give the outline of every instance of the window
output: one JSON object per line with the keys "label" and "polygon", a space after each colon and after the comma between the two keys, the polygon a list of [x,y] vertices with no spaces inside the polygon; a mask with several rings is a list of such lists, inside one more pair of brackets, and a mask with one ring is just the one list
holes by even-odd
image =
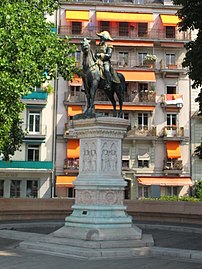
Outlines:
{"label": "window", "polygon": [[27,148],[27,153],[28,151],[27,156],[28,161],[39,161],[39,145],[28,145]]}
{"label": "window", "polygon": [[71,187],[67,189],[68,193],[67,192],[67,197],[72,198],[76,197],[75,196],[75,189],[72,187]]}
{"label": "window", "polygon": [[80,86],[70,86],[70,95],[73,96],[80,96]]}
{"label": "window", "polygon": [[119,56],[118,54],[119,59],[118,66],[120,67],[124,67],[128,65],[128,52],[119,52]]}
{"label": "window", "polygon": [[128,120],[129,118],[129,113],[124,113],[126,112],[122,113],[122,118]]}
{"label": "window", "polygon": [[29,180],[27,181],[26,192],[26,197],[35,198],[39,197],[38,196],[38,180]]}
{"label": "window", "polygon": [[166,38],[175,38],[175,27],[173,26],[166,26]]}
{"label": "window", "polygon": [[138,54],[138,65],[140,66],[144,66],[144,60],[147,54],[148,53],[144,53],[140,52]]}
{"label": "window", "polygon": [[148,28],[147,30],[148,27],[148,24],[146,23],[138,23],[138,37],[143,37],[147,36],[148,32]]}
{"label": "window", "polygon": [[170,187],[166,187],[165,190],[165,194],[168,196],[178,196],[179,191],[179,187],[173,186],[168,186]]}
{"label": "window", "polygon": [[138,160],[138,168],[145,168],[143,167],[149,168],[149,160]]}
{"label": "window", "polygon": [[16,198],[20,197],[20,187],[21,181],[19,180],[13,180],[11,181],[10,190],[10,197],[12,198]]}
{"label": "window", "polygon": [[72,34],[81,34],[82,32],[82,22],[72,22]]}
{"label": "window", "polygon": [[29,133],[40,133],[40,121],[41,115],[40,111],[36,110],[29,110],[28,115],[28,127]]}
{"label": "window", "polygon": [[138,129],[140,130],[145,129],[143,130],[148,130],[148,113],[138,113]]}
{"label": "window", "polygon": [[73,56],[75,59],[77,64],[80,65],[81,63],[81,51],[76,51],[73,55]]}
{"label": "window", "polygon": [[176,86],[167,86],[167,94],[176,94]]}
{"label": "window", "polygon": [[166,66],[171,65],[175,65],[175,61],[176,63],[175,58],[175,54],[173,53],[166,53]]}
{"label": "window", "polygon": [[129,168],[129,160],[122,160],[122,164],[123,170],[125,168]]}
{"label": "window", "polygon": [[4,195],[4,180],[0,180],[0,197],[3,197]]}
{"label": "window", "polygon": [[167,126],[174,126],[172,125],[176,126],[177,124],[177,115],[175,114],[167,114]]}
{"label": "window", "polygon": [[128,24],[127,22],[119,22],[119,36],[128,36],[129,35]]}
{"label": "window", "polygon": [[100,24],[100,31],[106,31],[110,32],[110,22],[108,21],[101,21]]}
{"label": "window", "polygon": [[150,191],[151,193],[150,188],[149,186],[148,186],[138,186],[138,198],[149,198],[150,196]]}

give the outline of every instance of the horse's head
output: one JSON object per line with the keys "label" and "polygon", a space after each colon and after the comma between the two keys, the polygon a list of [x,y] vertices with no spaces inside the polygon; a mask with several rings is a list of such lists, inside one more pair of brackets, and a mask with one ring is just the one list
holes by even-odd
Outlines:
{"label": "horse's head", "polygon": [[91,41],[85,38],[84,39],[81,43],[81,47],[83,52],[87,52],[90,48],[90,43]]}

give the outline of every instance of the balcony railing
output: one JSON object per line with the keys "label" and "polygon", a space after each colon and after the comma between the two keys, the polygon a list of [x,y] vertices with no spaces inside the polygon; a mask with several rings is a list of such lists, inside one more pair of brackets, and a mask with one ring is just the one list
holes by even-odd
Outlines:
{"label": "balcony railing", "polygon": [[22,96],[22,99],[28,99],[43,100],[47,100],[48,96],[48,93],[46,92],[40,91],[42,92],[33,92],[27,95]]}
{"label": "balcony railing", "polygon": [[48,170],[53,169],[53,162],[49,161],[0,161],[0,168],[10,168],[15,169],[13,168],[20,169],[44,169]]}
{"label": "balcony railing", "polygon": [[161,134],[166,137],[183,137],[184,135],[184,127],[170,126],[165,126],[162,131]]}
{"label": "balcony railing", "polygon": [[[150,4],[154,3],[154,0],[71,0],[71,2],[84,2],[89,3],[87,2],[92,3],[92,2],[101,3],[114,3],[121,4],[119,3],[127,4],[125,3],[129,4],[131,3],[132,4],[142,5],[146,4]],[[62,0],[59,2],[67,2],[67,0]]]}
{"label": "balcony railing", "polygon": [[163,94],[162,96],[161,94],[160,103],[162,108],[165,107],[175,107],[179,109],[181,109],[183,106],[183,96],[180,94]]}
{"label": "balcony railing", "polygon": [[182,160],[174,159],[172,159],[172,161],[165,159],[164,162],[163,167],[163,171],[167,174],[177,174],[181,173],[183,169],[183,165]]}
{"label": "balcony railing", "polygon": [[37,126],[39,125],[33,126],[31,127],[24,124],[22,126],[23,131],[27,134],[25,136],[26,138],[31,137],[46,136],[47,134],[47,125],[41,125]]}
{"label": "balcony railing", "polygon": [[65,173],[78,173],[79,169],[79,159],[74,158],[72,159],[68,159],[68,158],[64,160],[64,169]]}
{"label": "balcony railing", "polygon": [[[191,34],[187,32],[177,32],[173,35],[166,35],[166,31],[157,29],[157,30],[152,29],[148,29],[147,32],[138,32],[137,27],[135,27],[131,23],[131,27],[129,24],[129,27],[125,28],[121,28],[121,32],[119,29],[118,24],[117,27],[110,27],[108,30],[111,34],[113,36],[120,40],[129,40],[138,39],[143,40],[147,39],[158,40],[162,40],[183,41],[190,41],[191,39]],[[79,37],[83,38],[85,36],[97,39],[97,37],[96,33],[103,30],[99,27],[95,27],[94,26],[93,31],[89,24],[89,26],[85,26],[77,29],[78,28],[72,28],[72,26],[62,25],[58,28],[59,35],[67,35],[73,37]]]}
{"label": "balcony railing", "polygon": [[129,132],[128,130],[127,137],[142,136],[156,136],[156,127],[154,126],[151,127],[147,126],[138,126],[136,127],[137,126],[133,127]]}
{"label": "balcony railing", "polygon": [[74,95],[69,92],[65,92],[64,95],[64,101],[67,102],[85,102],[85,94],[83,92],[79,92],[79,93]]}

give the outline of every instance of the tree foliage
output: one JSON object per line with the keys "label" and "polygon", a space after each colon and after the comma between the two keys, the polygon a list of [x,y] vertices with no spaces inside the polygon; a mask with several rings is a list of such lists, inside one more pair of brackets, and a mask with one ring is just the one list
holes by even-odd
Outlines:
{"label": "tree foliage", "polygon": [[75,59],[71,57],[72,53],[76,51],[76,47],[69,42],[68,38],[64,39],[59,38],[51,29],[55,26],[47,21],[45,17],[52,14],[59,5],[59,1],[55,0],[4,0],[0,2],[0,85],[0,154],[2,154],[4,159],[9,159],[9,156],[14,154],[15,150],[19,149],[23,139],[22,124],[20,116],[24,109],[24,105],[21,101],[22,96],[29,93],[36,85],[40,85],[46,81],[47,72],[50,80],[56,78],[56,67],[59,74],[66,80],[70,80],[76,69]]}
{"label": "tree foliage", "polygon": [[[183,66],[188,68],[189,77],[193,81],[192,88],[202,87],[202,44],[202,1],[200,0],[173,0],[174,5],[182,5],[182,7],[178,10],[177,15],[183,20],[179,24],[180,31],[185,31],[189,30],[196,31],[196,39],[191,41],[186,44],[187,53],[185,58],[183,62]],[[199,102],[199,115],[202,115],[202,96],[201,89],[196,101]]]}

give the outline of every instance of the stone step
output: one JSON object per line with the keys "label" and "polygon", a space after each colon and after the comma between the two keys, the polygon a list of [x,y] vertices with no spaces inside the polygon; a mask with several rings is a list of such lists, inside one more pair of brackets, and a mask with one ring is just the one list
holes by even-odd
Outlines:
{"label": "stone step", "polygon": [[123,257],[130,257],[140,255],[147,255],[151,252],[150,251],[149,247],[135,248],[120,248],[98,249],[90,249],[86,248],[63,245],[54,244],[38,242],[21,242],[19,247],[23,249],[29,250],[40,253],[44,253],[59,256],[63,256],[79,258],[90,259],[102,258]]}

